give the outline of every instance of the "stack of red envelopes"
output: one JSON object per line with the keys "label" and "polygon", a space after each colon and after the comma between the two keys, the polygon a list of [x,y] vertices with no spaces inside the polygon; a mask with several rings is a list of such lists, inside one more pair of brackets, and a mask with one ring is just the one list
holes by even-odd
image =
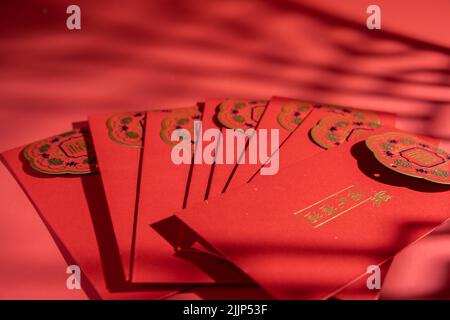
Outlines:
{"label": "stack of red envelopes", "polygon": [[208,299],[312,299],[339,298],[365,275],[369,266],[383,266],[404,247],[422,237],[450,216],[450,154],[438,147],[440,142],[433,138],[414,135],[396,128],[396,115],[300,100],[274,97],[269,101],[229,99],[213,99],[184,108],[91,115],[87,123],[77,123],[72,130],[3,153],[2,158],[36,208],[69,265],[79,265],[82,274],[81,286],[92,299],[149,299],[198,297]]}

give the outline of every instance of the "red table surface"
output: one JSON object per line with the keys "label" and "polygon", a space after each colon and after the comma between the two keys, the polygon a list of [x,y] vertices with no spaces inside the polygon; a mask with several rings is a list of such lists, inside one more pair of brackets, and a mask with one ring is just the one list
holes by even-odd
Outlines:
{"label": "red table surface", "polygon": [[[71,122],[87,119],[87,114],[106,111],[151,109],[166,106],[185,106],[208,97],[269,98],[273,95],[315,100],[395,112],[401,115],[401,127],[448,140],[444,143],[448,148],[450,136],[450,91],[449,87],[450,39],[449,2],[445,0],[427,1],[376,1],[382,11],[382,31],[368,31],[365,26],[366,10],[371,1],[359,0],[335,1],[331,0],[287,1],[226,1],[213,4],[209,1],[111,1],[105,2],[78,0],[82,17],[82,31],[68,31],[65,24],[66,9],[73,1],[36,0],[32,1],[19,0],[0,3],[0,28],[2,35],[0,46],[1,75],[0,80],[0,152],[71,128]],[[81,291],[65,289],[66,264],[32,206],[4,166],[0,165],[0,200],[2,204],[0,215],[0,298],[86,298]],[[424,265],[433,255],[442,257],[442,241],[450,242],[448,236],[438,238],[439,246],[427,245],[427,255],[414,255],[415,265]],[[387,277],[385,286],[397,297],[401,295],[404,282],[392,266],[393,272]],[[439,290],[439,279],[433,279],[433,285],[427,291]],[[447,279],[448,274],[443,269],[435,274]],[[421,281],[412,281],[419,292]],[[412,259],[406,254],[395,261]],[[443,263],[433,268],[445,268]]]}

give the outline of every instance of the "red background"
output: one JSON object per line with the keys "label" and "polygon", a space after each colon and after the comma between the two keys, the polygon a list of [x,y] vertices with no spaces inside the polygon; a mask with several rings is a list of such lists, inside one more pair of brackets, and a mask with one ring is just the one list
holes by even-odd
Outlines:
{"label": "red background", "polygon": [[[447,0],[384,1],[345,0],[283,1],[270,0],[254,1],[174,1],[85,1],[16,0],[0,2],[0,121],[0,152],[69,129],[72,122],[87,119],[87,114],[103,111],[147,109],[165,106],[185,106],[208,97],[269,98],[273,95],[295,97],[397,112],[402,116],[400,127],[446,139],[450,139],[450,4]],[[31,205],[4,167],[0,164],[0,289],[0,298],[83,298],[83,292],[66,290],[65,263]],[[366,9],[369,4],[379,4],[382,14],[382,31],[368,31],[365,25]],[[66,7],[77,3],[81,8],[82,31],[69,31],[66,27]],[[449,276],[448,270],[439,273],[443,278],[435,277],[426,285],[437,288]],[[427,246],[429,255],[443,255],[440,246]],[[395,288],[397,278],[390,275],[388,288]],[[421,266],[434,260],[427,255]]]}

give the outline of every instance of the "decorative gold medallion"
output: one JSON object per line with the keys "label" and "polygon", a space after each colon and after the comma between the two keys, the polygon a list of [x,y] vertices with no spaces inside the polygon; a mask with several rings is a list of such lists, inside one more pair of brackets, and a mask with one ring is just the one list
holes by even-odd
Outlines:
{"label": "decorative gold medallion", "polygon": [[379,118],[376,114],[359,112],[348,115],[341,115],[337,114],[324,117],[311,131],[311,137],[316,143],[326,149],[330,149],[341,144],[362,133],[379,128],[381,126]]}
{"label": "decorative gold medallion", "polygon": [[281,111],[278,116],[277,119],[280,125],[289,132],[293,132],[297,127],[297,126],[301,124],[306,117],[313,109],[313,105],[312,103],[297,101],[291,101],[283,104]]}
{"label": "decorative gold medallion", "polygon": [[184,129],[188,130],[192,140],[194,136],[194,121],[198,120],[199,121],[201,120],[202,114],[197,105],[196,107],[180,108],[181,109],[165,110],[169,114],[164,119],[161,124],[161,130],[160,135],[163,141],[170,145],[174,145],[178,142],[171,140],[172,132],[178,129]]}
{"label": "decorative gold medallion", "polygon": [[382,134],[370,136],[366,141],[366,145],[374,154],[378,161],[388,168],[402,174],[423,179],[437,183],[444,184],[450,184],[450,154],[436,146],[431,145],[414,136],[399,132],[390,132]]}
{"label": "decorative gold medallion", "polygon": [[91,136],[88,130],[73,130],[68,132],[35,142],[26,146],[23,152],[25,157],[29,162],[31,167],[38,171],[49,174],[87,174],[98,171],[98,167]]}
{"label": "decorative gold medallion", "polygon": [[114,141],[120,144],[130,147],[142,147],[143,133],[143,128],[145,116],[145,112],[124,112],[122,113],[118,113],[112,116],[108,119],[106,123],[108,130],[109,137]]}
{"label": "decorative gold medallion", "polygon": [[217,118],[222,125],[227,128],[232,129],[241,129],[245,130],[250,129],[255,129],[267,105],[267,101],[259,101],[237,100],[226,100],[220,104],[218,113],[217,114]]}

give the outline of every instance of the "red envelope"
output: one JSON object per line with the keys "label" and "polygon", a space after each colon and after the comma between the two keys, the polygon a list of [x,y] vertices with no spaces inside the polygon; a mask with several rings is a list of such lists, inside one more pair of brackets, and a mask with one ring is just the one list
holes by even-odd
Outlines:
{"label": "red envelope", "polygon": [[[205,163],[202,157],[203,153],[210,144],[214,144],[216,140],[216,147],[219,137],[211,137],[212,141],[204,140],[198,141],[195,151],[194,164],[191,168],[191,172],[186,204],[186,207],[199,203],[207,199],[207,195],[209,191],[209,186],[213,175],[212,168],[214,167],[214,163],[211,164]],[[204,133],[207,129],[219,129],[219,126],[215,120],[215,115],[216,111],[212,104],[207,102],[203,109],[201,127],[197,129]]]}
{"label": "red envelope", "polygon": [[[216,162],[213,166],[210,182],[208,186],[207,198],[214,197],[220,194],[225,190],[236,164],[238,160],[243,154],[248,145],[249,140],[246,136],[246,144],[242,149],[236,142],[232,151],[231,157],[236,160],[232,163],[226,163],[227,152],[225,147],[227,143],[226,133],[226,129],[256,129],[260,120],[263,116],[267,105],[267,101],[262,101],[226,99],[211,99],[206,101],[206,108],[210,108],[216,110],[216,122],[222,131],[223,159],[224,163],[220,164]],[[242,105],[244,110],[248,107],[255,106],[253,111],[240,115],[238,107],[234,108],[236,106]],[[234,121],[232,117],[242,117],[238,121]]]}
{"label": "red envelope", "polygon": [[[268,138],[271,135],[270,130],[275,129],[279,131],[279,144],[280,148],[295,131],[300,124],[307,119],[309,115],[313,110],[314,103],[302,101],[294,99],[277,97],[273,97],[270,101],[258,125],[258,130],[263,129],[268,130]],[[258,172],[262,165],[259,160],[255,165],[247,162],[245,163],[236,165],[232,174],[229,178],[229,182],[226,187],[225,191],[244,184],[250,180],[256,172]],[[275,148],[270,148],[270,139],[268,139],[268,150],[272,150]],[[271,155],[269,151],[268,155],[269,159]],[[293,153],[291,157],[296,158]],[[247,148],[247,153],[250,151]]]}
{"label": "red envelope", "polygon": [[[446,219],[450,209],[448,199],[450,187],[397,173],[380,164],[361,139],[356,139],[338,148],[283,169],[280,173],[238,188],[200,205],[176,214],[173,221],[180,221],[188,228],[179,244],[184,248],[190,248],[199,242],[210,247],[215,254],[231,262],[258,283],[274,297],[281,299],[312,299],[325,298],[357,277],[365,273],[367,266],[381,263],[394,255],[404,247]],[[380,133],[394,129],[382,128],[373,132]]]}
{"label": "red envelope", "polygon": [[[118,113],[101,114],[90,116],[90,125],[99,163],[102,169],[101,174],[104,184],[111,217],[123,265],[128,277],[134,234],[133,230],[135,218],[136,204],[136,194],[139,194],[139,175],[141,159],[143,151],[142,144],[142,135],[144,123],[144,113],[138,112],[124,112]],[[207,175],[204,182],[200,178],[201,170],[196,170],[197,186],[202,188],[204,194],[209,176],[209,171],[203,170]],[[147,111],[151,118],[156,113],[161,111]],[[167,253],[170,257],[173,253],[173,249]],[[158,279],[157,282],[165,282],[165,279]],[[194,189],[189,194],[197,194]],[[162,111],[165,116],[168,111]],[[163,247],[167,246],[164,242]],[[212,114],[210,118],[212,123]]]}
{"label": "red envelope", "polygon": [[89,117],[89,124],[95,148],[96,155],[101,169],[101,175],[111,218],[125,275],[129,280],[132,240],[135,236],[133,231],[136,207],[136,196],[138,192],[138,179],[140,167],[140,161],[142,150],[142,143],[143,125],[145,125],[145,112],[124,112],[93,115]]}
{"label": "red envelope", "polygon": [[[187,283],[214,282],[209,276],[184,259],[174,259],[175,251],[173,245],[167,242],[156,232],[150,228],[150,224],[154,223],[169,216],[174,212],[183,208],[185,203],[191,165],[187,164],[175,164],[172,160],[171,156],[173,145],[170,140],[171,133],[178,125],[179,120],[183,119],[180,124],[185,124],[189,121],[200,120],[201,114],[196,107],[197,112],[192,112],[192,108],[187,109],[168,110],[160,112],[154,112],[147,117],[144,137],[145,144],[142,162],[138,208],[138,214],[136,222],[134,261],[132,268],[132,281],[140,283],[144,282],[159,283]],[[177,237],[178,229],[170,230],[164,230],[172,236]]]}
{"label": "red envelope", "polygon": [[[239,270],[227,263],[221,258],[211,255],[207,248],[200,247],[196,250],[177,252],[173,249],[177,246],[179,232],[177,228],[167,228],[165,224],[154,223],[164,217],[168,217],[175,211],[187,205],[204,200],[210,173],[211,166],[205,163],[191,166],[181,165],[175,165],[170,157],[173,146],[160,139],[162,124],[171,113],[168,109],[167,112],[157,112],[149,114],[146,125],[145,148],[142,171],[138,226],[136,245],[136,264],[133,281],[140,282],[144,281],[189,282],[195,283],[208,282],[216,282],[218,284],[198,286],[188,290],[204,298],[252,298],[267,297],[267,294],[263,291]],[[214,120],[215,110],[205,106],[202,117],[204,130],[216,127]],[[212,273],[204,273],[198,268],[194,268],[192,263],[201,266],[205,265],[216,266]],[[149,227],[150,222],[154,224],[155,228],[164,235],[168,243]],[[235,285],[224,284],[229,282],[242,284],[242,288]],[[160,213],[153,216],[150,213],[157,208]],[[152,190],[157,190],[160,194],[152,194]],[[187,188],[187,193],[183,195],[183,188]],[[179,259],[173,258],[174,253]]]}
{"label": "red envelope", "polygon": [[[304,158],[308,158],[316,154],[326,150],[311,141],[309,131],[324,117],[336,112],[336,110],[323,108],[317,103],[282,97],[273,97],[270,102],[258,126],[258,129],[279,129],[280,144],[280,150],[290,137],[293,136],[295,141],[289,143],[287,148],[282,150],[283,158],[280,167],[288,166]],[[365,277],[362,277],[363,280],[359,279],[352,280],[351,284],[339,290],[332,298],[340,298],[373,299],[377,296],[377,292],[368,290],[365,286]],[[261,164],[252,164],[246,163],[237,165],[227,190],[229,190],[244,184],[252,179],[257,172],[258,174]],[[395,125],[396,116],[392,114],[381,113],[377,112],[380,116],[382,123],[388,126]],[[383,272],[386,273],[388,263],[383,263],[382,268]],[[289,112],[292,114],[289,119]],[[301,125],[303,128],[296,128]],[[293,110],[295,116],[292,117]],[[303,153],[298,151],[303,149]]]}
{"label": "red envelope", "polygon": [[[99,173],[83,174],[48,174],[40,172],[31,167],[29,161],[23,156],[24,146],[2,153],[2,160],[17,180],[43,220],[69,265],[76,264],[81,268],[81,287],[91,299],[157,299],[179,290],[180,286],[132,285],[126,282],[123,272],[115,238]],[[76,142],[69,147],[73,152],[77,151],[78,146]],[[69,132],[63,136],[70,138]],[[61,134],[58,139],[63,138]]]}
{"label": "red envelope", "polygon": [[[340,115],[327,108],[320,108],[313,111],[299,127],[294,132],[291,139],[287,140],[280,152],[279,158],[280,164],[280,168],[284,168],[292,165],[302,160],[319,154],[327,150],[315,143],[311,137],[313,128],[324,119],[340,117]],[[381,127],[394,128],[396,121],[396,115],[387,113],[377,113],[374,114],[378,116]],[[373,130],[359,130],[357,136],[350,135],[344,144],[345,145],[348,141],[352,141],[366,137],[374,132]]]}
{"label": "red envelope", "polygon": [[[350,108],[310,102],[305,102],[297,100],[282,98],[273,98],[274,104],[272,112],[280,110],[282,107],[281,103],[286,104],[289,102],[294,106],[301,102],[300,106],[311,106],[313,111],[305,110],[301,116],[301,122],[295,129],[293,121],[285,118],[284,122],[285,126],[289,128],[289,122],[292,133],[283,139],[280,134],[279,167],[284,168],[304,159],[308,158],[321,153],[327,150],[313,141],[311,134],[312,129],[318,125],[325,117],[339,117],[351,111],[354,112],[358,110]],[[236,171],[239,173],[234,175],[231,186],[238,186],[245,182],[252,181],[256,176],[260,176],[259,167],[254,172],[255,166],[244,165],[242,171]],[[394,127],[397,117],[393,114],[376,112],[381,126]],[[359,130],[359,137],[349,136],[350,141],[355,138],[361,138],[370,134],[372,130]],[[263,116],[262,121],[266,121],[270,118],[274,119],[274,114],[270,117]],[[271,125],[275,125],[273,119]],[[280,129],[281,133],[285,131]],[[361,111],[366,112],[372,113],[369,111]]]}

